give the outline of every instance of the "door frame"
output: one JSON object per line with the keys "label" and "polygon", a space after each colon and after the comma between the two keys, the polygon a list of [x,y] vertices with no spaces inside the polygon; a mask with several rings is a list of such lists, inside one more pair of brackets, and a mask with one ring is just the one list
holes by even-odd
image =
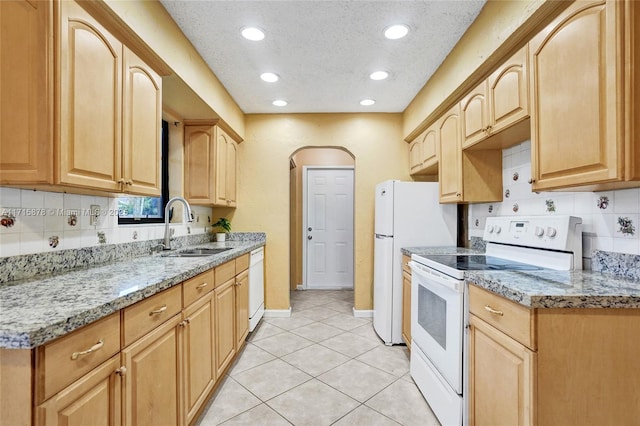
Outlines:
{"label": "door frame", "polygon": [[302,176],[302,231],[301,235],[302,241],[302,289],[308,289],[307,268],[307,262],[308,258],[306,238],[307,220],[307,212],[308,208],[307,195],[308,170],[352,170],[353,174],[353,187],[352,185],[353,201],[352,211],[353,219],[352,241],[353,251],[352,264],[353,278],[353,288],[355,291],[355,203],[356,199],[355,195],[355,166],[302,166],[303,171]]}

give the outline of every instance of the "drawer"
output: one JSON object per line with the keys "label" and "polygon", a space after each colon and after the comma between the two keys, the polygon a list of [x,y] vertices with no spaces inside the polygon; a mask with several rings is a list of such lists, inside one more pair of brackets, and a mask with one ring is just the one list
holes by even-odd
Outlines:
{"label": "drawer", "polygon": [[182,310],[182,285],[177,285],[173,287],[128,307],[123,310],[124,346],[127,346],[167,320]]}
{"label": "drawer", "polygon": [[470,312],[522,344],[533,350],[536,350],[535,333],[535,315],[534,311],[507,299],[473,285],[469,285],[469,298]]}
{"label": "drawer", "polygon": [[235,277],[236,274],[235,269],[236,271],[235,259],[230,261],[216,267],[215,270],[215,279],[216,287],[218,287],[226,282],[231,279]]}
{"label": "drawer", "polygon": [[182,283],[183,293],[183,302],[185,308],[202,296],[206,294],[214,289],[214,269],[211,269],[192,278]]}
{"label": "drawer", "polygon": [[37,403],[41,403],[94,368],[120,351],[120,316],[118,312],[44,345],[36,349],[37,357],[36,363]]}
{"label": "drawer", "polygon": [[403,255],[402,258],[402,267],[403,271],[410,275],[411,275],[411,270],[408,264],[411,260],[411,257],[406,255]]}
{"label": "drawer", "polygon": [[249,254],[247,253],[235,259],[235,271],[236,275],[243,271],[248,269],[249,265]]}

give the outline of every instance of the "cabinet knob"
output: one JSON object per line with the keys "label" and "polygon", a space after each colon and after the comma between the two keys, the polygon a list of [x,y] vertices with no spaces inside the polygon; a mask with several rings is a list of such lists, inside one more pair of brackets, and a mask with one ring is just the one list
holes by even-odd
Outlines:
{"label": "cabinet knob", "polygon": [[132,180],[128,180],[124,183],[127,185],[131,186],[133,185],[133,181]]}
{"label": "cabinet knob", "polygon": [[121,366],[121,367],[115,370],[115,373],[120,376],[122,377],[126,375],[127,369],[125,366]]}
{"label": "cabinet knob", "polygon": [[535,179],[534,178],[530,178],[528,181],[529,184],[531,184],[535,182]]}
{"label": "cabinet knob", "polygon": [[118,180],[117,183],[122,184],[126,183],[124,182],[126,181],[122,178]]}
{"label": "cabinet knob", "polygon": [[457,198],[461,197],[461,193],[456,193],[456,197],[459,197]]}

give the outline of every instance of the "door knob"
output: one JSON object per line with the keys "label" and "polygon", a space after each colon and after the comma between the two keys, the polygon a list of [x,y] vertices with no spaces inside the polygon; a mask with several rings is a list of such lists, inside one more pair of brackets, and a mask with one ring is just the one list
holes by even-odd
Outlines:
{"label": "door knob", "polygon": [[308,227],[308,230],[309,232],[313,230],[312,229],[311,227]]}
{"label": "door knob", "polygon": [[310,235],[308,235],[307,238],[308,240],[312,240],[313,237]]}

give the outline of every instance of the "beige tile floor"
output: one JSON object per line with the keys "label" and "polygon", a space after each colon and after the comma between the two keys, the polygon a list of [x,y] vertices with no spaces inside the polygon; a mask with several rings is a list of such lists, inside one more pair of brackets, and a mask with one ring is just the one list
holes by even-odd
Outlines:
{"label": "beige tile floor", "polygon": [[338,425],[345,426],[404,425],[409,426],[440,425],[409,375],[409,358],[407,349],[403,346],[386,347],[375,333],[370,318],[355,318],[352,313],[353,291],[296,291],[291,294],[292,312],[291,318],[265,318],[248,339],[241,353],[217,390],[199,421],[199,426],[220,425]]}

